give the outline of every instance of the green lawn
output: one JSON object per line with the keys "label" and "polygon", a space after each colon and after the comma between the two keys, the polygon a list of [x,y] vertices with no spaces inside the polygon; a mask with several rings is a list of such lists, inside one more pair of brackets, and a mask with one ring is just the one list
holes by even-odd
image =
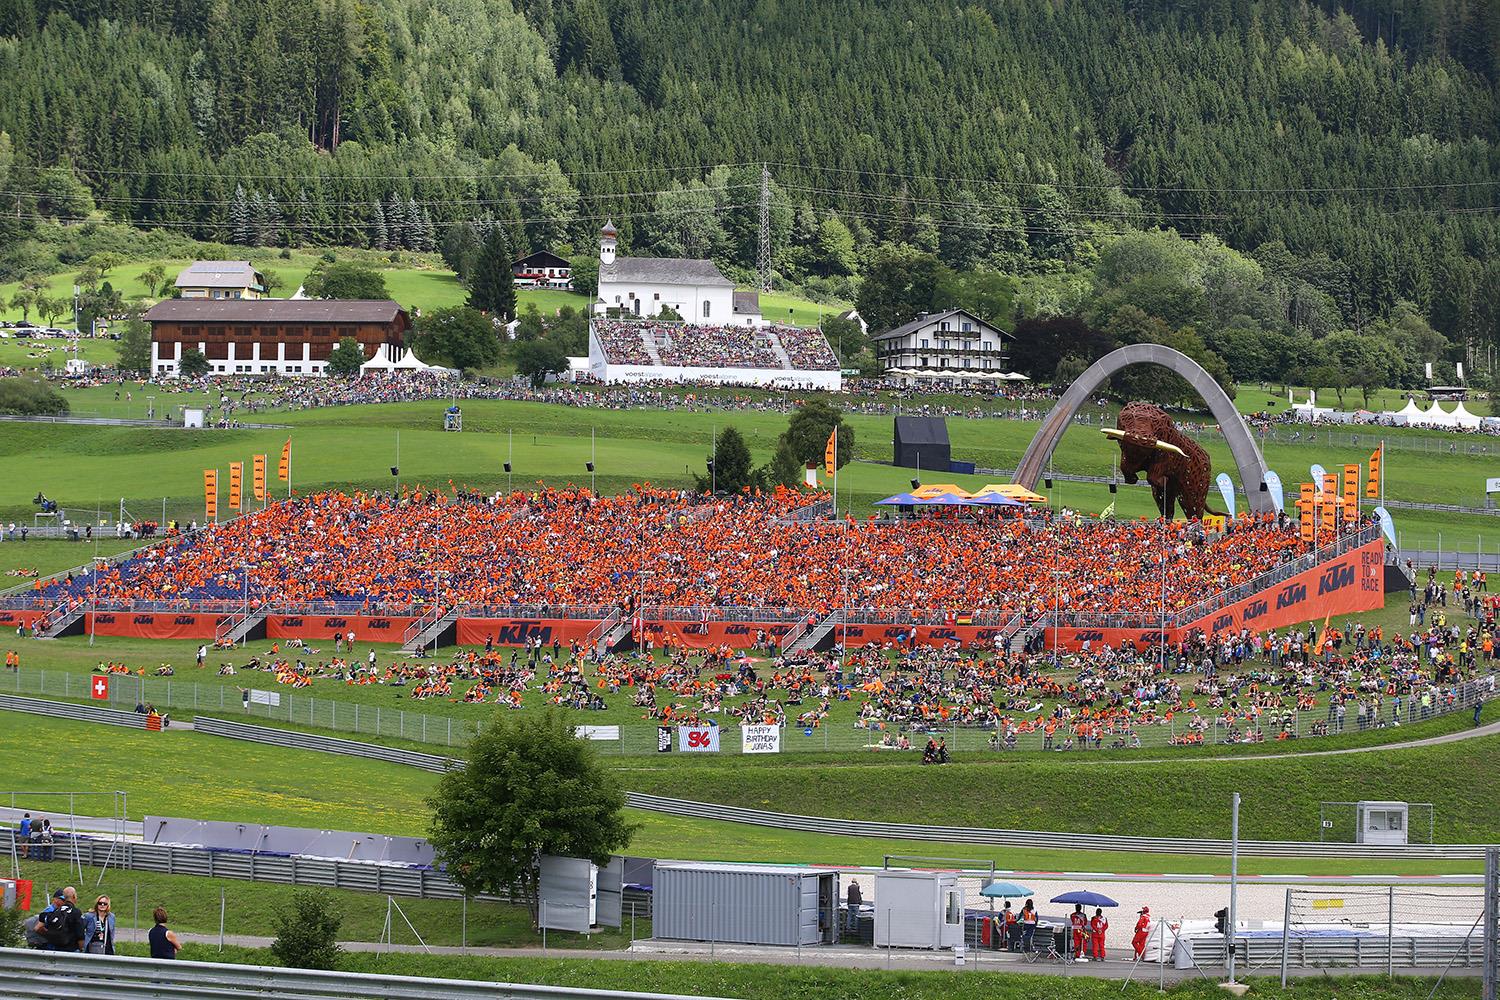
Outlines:
{"label": "green lawn", "polygon": [[29,540],[25,542],[12,542],[0,541],[0,591],[30,584],[26,577],[11,575],[18,570],[33,570],[42,577],[65,570],[90,564],[95,555],[107,556],[131,550],[141,544],[139,540],[117,539],[113,536],[113,520],[106,514],[109,526],[100,530],[100,538],[96,541]]}
{"label": "green lawn", "polygon": [[[1368,397],[1358,388],[1345,389],[1342,405],[1334,389],[1324,387],[1317,392],[1317,405],[1345,411],[1368,410],[1377,413],[1404,409],[1408,400],[1414,397],[1423,409],[1430,408],[1431,401],[1424,389],[1382,389],[1370,392]],[[1242,413],[1269,412],[1275,414],[1284,413],[1289,409],[1286,388],[1276,385],[1265,387],[1260,385],[1240,384],[1237,389],[1235,404]],[[1465,403],[1465,408],[1477,416],[1494,416],[1494,404],[1489,400],[1481,398],[1484,393],[1474,392]],[[1291,387],[1295,404],[1304,404],[1308,401],[1309,387]],[[1444,410],[1453,411],[1454,403],[1443,403]]]}
{"label": "green lawn", "polygon": [[[21,858],[21,877],[35,881],[38,891],[74,884],[85,911],[99,895],[109,895],[116,916],[118,941],[143,940],[153,923],[151,913],[157,904],[168,908],[172,929],[213,940],[218,933],[222,889],[225,935],[275,936],[278,916],[290,906],[295,887],[270,883],[174,875],[115,868],[102,871],[85,865],[83,880],[64,862],[43,863]],[[530,915],[524,907],[474,900],[467,907],[467,944],[476,947],[527,947],[540,945],[540,933],[532,929]],[[340,913],[339,941],[380,941],[387,910],[385,895],[327,888],[318,892]],[[465,940],[462,901],[397,897],[396,901],[429,945],[458,946]],[[549,932],[548,947],[605,949],[622,947],[629,943],[629,920],[624,928],[591,935]],[[419,942],[398,914],[393,943],[415,945]],[[650,921],[637,920],[636,935],[649,937]],[[135,935],[137,904],[139,908],[139,935]]]}

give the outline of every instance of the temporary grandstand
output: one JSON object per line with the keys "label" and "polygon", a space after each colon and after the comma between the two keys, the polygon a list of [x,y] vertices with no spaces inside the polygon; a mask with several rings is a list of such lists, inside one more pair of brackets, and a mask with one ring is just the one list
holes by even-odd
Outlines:
{"label": "temporary grandstand", "polygon": [[838,390],[841,386],[840,365],[820,330],[781,325],[744,326],[699,324],[655,319],[623,320],[595,317],[590,324],[589,372],[602,382],[685,381],[812,388]]}

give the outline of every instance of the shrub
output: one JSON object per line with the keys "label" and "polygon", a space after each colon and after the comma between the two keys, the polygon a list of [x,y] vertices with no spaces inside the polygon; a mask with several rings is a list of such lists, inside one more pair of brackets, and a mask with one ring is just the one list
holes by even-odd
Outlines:
{"label": "shrub", "polygon": [[15,377],[0,379],[0,413],[23,415],[43,415],[64,414],[69,412],[69,402],[46,382],[33,379]]}
{"label": "shrub", "polygon": [[286,967],[325,970],[334,968],[342,951],[337,942],[337,934],[342,918],[325,897],[311,890],[300,890],[295,892],[289,905],[276,917],[276,937],[269,949]]}
{"label": "shrub", "polygon": [[18,909],[6,907],[0,909],[0,948],[19,948],[25,946],[23,924],[27,916]]}

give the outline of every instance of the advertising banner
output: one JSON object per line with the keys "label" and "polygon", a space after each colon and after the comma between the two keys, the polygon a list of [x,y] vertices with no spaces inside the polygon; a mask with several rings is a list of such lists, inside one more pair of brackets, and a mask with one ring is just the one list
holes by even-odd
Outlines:
{"label": "advertising banner", "polygon": [[753,754],[780,753],[780,727],[776,725],[764,724],[742,726],[742,754]]}
{"label": "advertising banner", "polygon": [[620,729],[618,725],[611,726],[579,725],[574,728],[575,738],[596,741],[618,741],[620,737]]}
{"label": "advertising banner", "polygon": [[239,512],[242,508],[242,491],[243,463],[234,462],[229,465],[230,476],[228,506]]}
{"label": "advertising banner", "polygon": [[555,641],[566,647],[572,642],[585,640],[593,629],[599,624],[598,620],[579,619],[459,618],[456,623],[456,641],[461,645],[484,645],[489,639],[499,646],[522,646],[539,638],[544,646],[550,645]]}
{"label": "advertising banner", "polygon": [[1315,619],[1377,609],[1384,605],[1384,555],[1382,542],[1374,541],[1338,558],[1306,571],[1195,622],[1189,627],[1201,629],[1210,636],[1246,627],[1254,631],[1263,631]]}
{"label": "advertising banner", "polygon": [[646,636],[659,646],[666,643],[691,649],[705,649],[726,646],[736,649],[744,649],[752,646],[759,631],[773,637],[784,635],[792,627],[791,623],[783,622],[770,623],[724,622],[647,622],[643,624]]}
{"label": "advertising banner", "polygon": [[669,726],[658,726],[658,752],[666,753],[671,751],[673,746],[673,729]]}
{"label": "advertising banner", "polygon": [[266,455],[262,454],[253,455],[253,480],[254,500],[263,502],[267,499],[266,468]]}
{"label": "advertising banner", "polygon": [[352,631],[357,642],[374,642],[401,643],[406,628],[416,619],[409,617],[294,615],[271,615],[266,620],[267,638],[331,639],[337,636],[345,636]]}
{"label": "advertising banner", "polygon": [[678,750],[682,752],[704,752],[717,753],[720,749],[720,741],[719,726],[678,726]]}
{"label": "advertising banner", "polygon": [[45,616],[45,610],[30,611],[0,610],[0,628],[14,629],[21,626],[30,627],[33,622]]}
{"label": "advertising banner", "polygon": [[169,612],[142,613],[125,612],[97,612],[84,615],[84,630],[101,635],[125,636],[154,639],[212,639],[216,637],[218,626],[225,616],[216,614],[173,613]]}

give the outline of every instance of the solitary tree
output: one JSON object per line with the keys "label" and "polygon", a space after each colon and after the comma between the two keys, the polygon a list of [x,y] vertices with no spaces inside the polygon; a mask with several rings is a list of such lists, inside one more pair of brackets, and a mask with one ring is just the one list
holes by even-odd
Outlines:
{"label": "solitary tree", "polygon": [[140,272],[140,279],[146,287],[148,295],[165,295],[167,274],[164,266],[158,262]]}
{"label": "solitary tree", "polygon": [[210,370],[210,364],[202,352],[196,349],[190,348],[183,351],[180,362],[180,370],[182,375],[189,378],[197,378],[208,374]]}
{"label": "solitary tree", "polygon": [[149,327],[138,314],[133,314],[127,321],[121,335],[118,364],[122,370],[136,372],[148,372],[151,366],[151,333]]}
{"label": "solitary tree", "polygon": [[828,440],[835,427],[838,427],[836,467],[841,468],[852,458],[854,446],[854,431],[843,419],[841,412],[831,404],[820,400],[803,402],[791,413],[787,428],[780,437],[780,443],[788,446],[799,463],[823,463]]}
{"label": "solitary tree", "polygon": [[507,718],[500,714],[470,742],[466,765],[445,775],[428,803],[434,811],[428,838],[440,862],[469,895],[510,893],[510,898],[525,901],[536,920],[538,863],[543,854],[587,859],[602,866],[612,853],[627,846],[634,830],[621,814],[626,801],[611,772],[601,763],[591,742],[575,737],[572,721],[559,712],[549,710]]}
{"label": "solitary tree", "polygon": [[388,299],[389,295],[383,276],[379,271],[353,262],[335,262],[324,267],[320,265],[309,274],[305,283],[305,290],[310,297],[322,299]]}
{"label": "solitary tree", "polygon": [[544,384],[548,375],[568,370],[568,358],[560,347],[546,339],[531,341],[517,341],[512,349],[512,357],[518,374],[528,378],[533,386],[539,388]]}
{"label": "solitary tree", "polygon": [[363,349],[356,339],[352,337],[341,338],[340,344],[331,351],[327,360],[327,371],[329,375],[345,376],[356,375],[366,360]]}
{"label": "solitary tree", "polygon": [[510,249],[499,226],[493,226],[487,235],[474,260],[469,281],[469,306],[507,321],[515,317],[516,309],[516,295],[512,270]]}
{"label": "solitary tree", "polygon": [[706,479],[699,480],[699,488],[715,488],[721,491],[736,493],[752,482],[751,456],[744,438],[736,428],[729,426],[719,432],[712,458],[712,466]]}
{"label": "solitary tree", "polygon": [[429,363],[441,362],[459,369],[479,368],[494,364],[501,357],[501,346],[493,323],[473,308],[460,306],[432,310],[422,315],[417,322],[416,351],[421,358]]}

